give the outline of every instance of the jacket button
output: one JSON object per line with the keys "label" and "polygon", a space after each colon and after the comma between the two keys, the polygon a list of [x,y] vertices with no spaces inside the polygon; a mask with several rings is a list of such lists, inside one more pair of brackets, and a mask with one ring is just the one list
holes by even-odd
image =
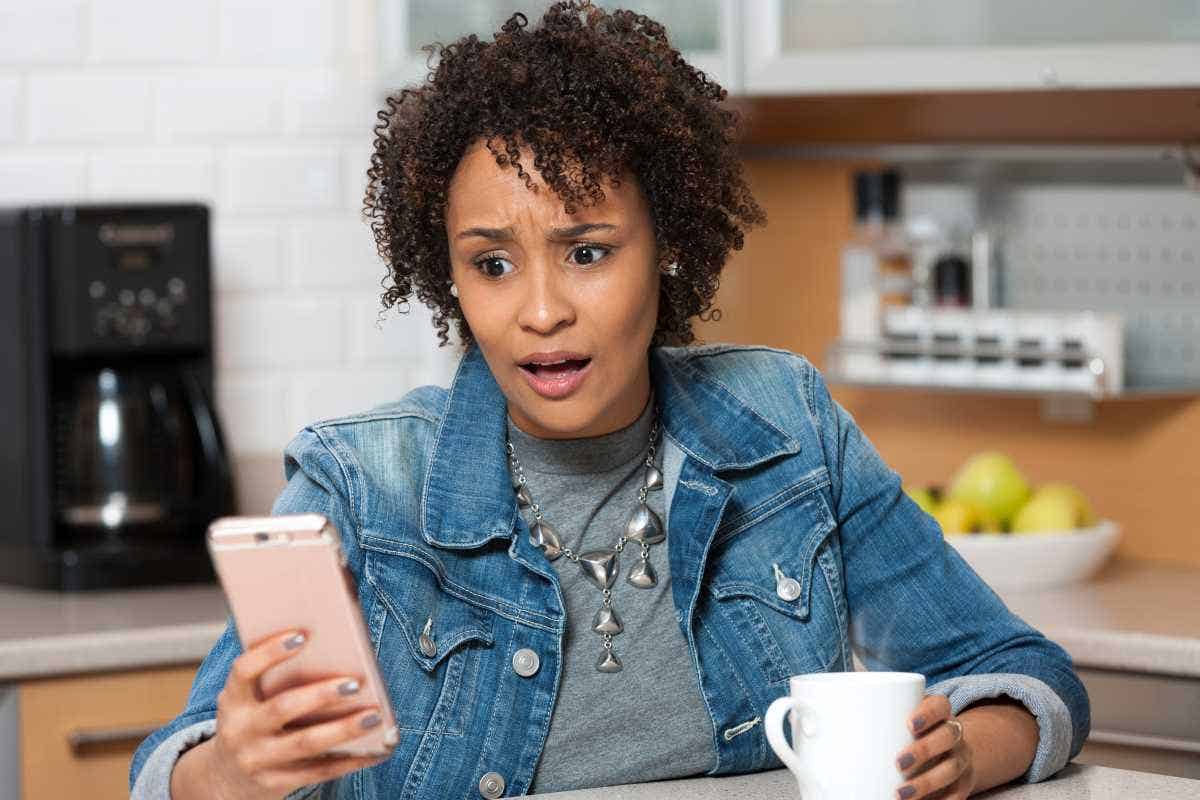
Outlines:
{"label": "jacket button", "polygon": [[517,651],[514,655],[512,661],[513,669],[519,676],[528,678],[536,674],[540,667],[540,659],[536,652],[531,649],[526,648]]}
{"label": "jacket button", "polygon": [[503,796],[506,785],[503,777],[499,774],[495,772],[489,772],[482,777],[479,784],[479,790],[481,795],[489,800],[494,800]]}

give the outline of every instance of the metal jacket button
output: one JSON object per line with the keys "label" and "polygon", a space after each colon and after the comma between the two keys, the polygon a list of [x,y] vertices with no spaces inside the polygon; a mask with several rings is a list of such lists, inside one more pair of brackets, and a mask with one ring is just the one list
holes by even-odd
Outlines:
{"label": "metal jacket button", "polygon": [[503,796],[506,786],[504,778],[498,773],[494,772],[489,772],[482,777],[479,784],[479,790],[481,795],[489,800],[494,800]]}
{"label": "metal jacket button", "polygon": [[437,648],[431,634],[433,619],[430,617],[426,622],[424,627],[418,639],[419,649],[427,658],[433,658],[437,653]]}
{"label": "metal jacket button", "polygon": [[798,581],[790,577],[783,573],[778,564],[772,564],[773,569],[776,581],[776,595],[786,602],[791,602],[799,598],[801,591],[801,587]]}
{"label": "metal jacket button", "polygon": [[540,667],[540,659],[536,652],[531,649],[526,648],[517,651],[512,658],[512,663],[514,671],[520,676],[526,678],[531,677],[537,673]]}

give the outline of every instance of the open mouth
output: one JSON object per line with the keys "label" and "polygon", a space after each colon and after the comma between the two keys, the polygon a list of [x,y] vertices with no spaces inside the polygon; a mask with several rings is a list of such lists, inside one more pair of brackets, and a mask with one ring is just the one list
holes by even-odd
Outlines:
{"label": "open mouth", "polygon": [[550,380],[567,376],[586,367],[590,362],[591,358],[583,358],[579,359],[566,359],[550,363],[527,362],[518,365],[524,370],[539,378]]}

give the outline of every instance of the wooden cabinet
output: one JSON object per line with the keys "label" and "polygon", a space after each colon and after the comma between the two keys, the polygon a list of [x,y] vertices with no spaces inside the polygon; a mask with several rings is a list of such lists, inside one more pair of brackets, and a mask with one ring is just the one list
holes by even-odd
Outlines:
{"label": "wooden cabinet", "polygon": [[138,744],[147,734],[175,717],[183,709],[197,665],[125,672],[32,680],[21,683],[18,690],[22,798],[26,800],[46,800],[50,798],[88,798],[92,800],[128,798],[129,761]]}

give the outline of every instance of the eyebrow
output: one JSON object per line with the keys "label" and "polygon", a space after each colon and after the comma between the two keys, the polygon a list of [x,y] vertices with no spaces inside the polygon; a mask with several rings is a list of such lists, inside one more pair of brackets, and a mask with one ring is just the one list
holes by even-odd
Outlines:
{"label": "eyebrow", "polygon": [[[550,240],[571,240],[588,233],[600,230],[617,230],[617,226],[609,223],[585,223],[577,225],[552,229]],[[473,227],[462,230],[457,234],[456,239],[480,237],[498,241],[509,241],[513,239],[513,231],[511,227],[501,228]]]}

